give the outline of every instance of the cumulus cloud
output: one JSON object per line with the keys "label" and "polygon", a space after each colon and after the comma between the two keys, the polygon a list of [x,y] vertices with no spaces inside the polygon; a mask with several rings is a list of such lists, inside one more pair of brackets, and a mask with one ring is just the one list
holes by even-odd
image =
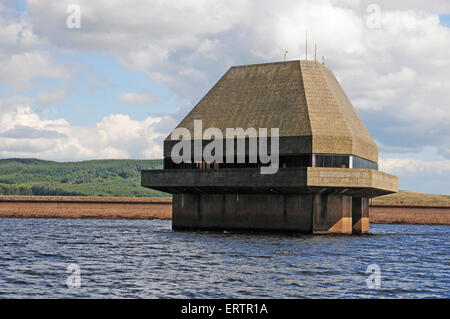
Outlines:
{"label": "cumulus cloud", "polygon": [[150,94],[143,92],[145,93],[132,93],[134,92],[127,93],[123,92],[119,94],[119,100],[121,103],[130,104],[153,104],[155,100],[154,99]]}
{"label": "cumulus cloud", "polygon": [[0,7],[0,84],[13,87],[20,90],[25,90],[31,88],[32,80],[38,77],[57,78],[70,78],[69,72],[66,68],[56,61],[52,55],[44,50],[48,44],[45,37],[39,37],[33,31],[33,26],[29,20],[22,14],[17,17],[4,14],[5,8]]}
{"label": "cumulus cloud", "polygon": [[74,160],[112,158],[162,158],[162,142],[171,129],[174,122],[171,117],[149,117],[141,121],[132,120],[128,115],[120,114],[113,114],[106,117],[94,127],[81,127],[75,126],[63,119],[43,120],[36,112],[32,110],[26,99],[17,98],[13,99],[0,99],[0,157],[4,158],[15,157],[34,157],[61,160]]}
{"label": "cumulus cloud", "polygon": [[33,31],[33,25],[25,17],[21,16],[17,18],[5,17],[1,14],[5,11],[0,6],[0,52],[2,55],[11,54],[15,54],[36,49],[42,47],[47,44],[46,40],[37,36]]}
{"label": "cumulus cloud", "polygon": [[70,76],[69,72],[62,66],[55,62],[54,58],[48,54],[37,51],[27,52],[19,54],[14,54],[7,57],[0,57],[0,68],[3,72],[0,72],[0,84],[11,86],[21,90],[25,90],[31,88],[31,81],[35,78],[39,77],[56,78],[69,78]]}

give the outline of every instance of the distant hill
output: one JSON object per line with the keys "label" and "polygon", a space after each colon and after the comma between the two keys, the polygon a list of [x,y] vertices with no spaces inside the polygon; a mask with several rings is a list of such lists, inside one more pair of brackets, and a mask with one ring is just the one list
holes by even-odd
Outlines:
{"label": "distant hill", "polygon": [[391,205],[408,206],[408,205],[415,206],[446,206],[450,207],[450,195],[430,194],[420,193],[408,191],[401,190],[397,193],[383,196],[375,198],[372,201],[373,204]]}
{"label": "distant hill", "polygon": [[145,169],[162,169],[162,160],[97,160],[77,162],[57,162],[34,159],[2,159],[0,163],[0,195],[29,195],[52,196],[112,196],[135,197],[148,197],[171,196],[164,193],[140,187],[140,170]]}

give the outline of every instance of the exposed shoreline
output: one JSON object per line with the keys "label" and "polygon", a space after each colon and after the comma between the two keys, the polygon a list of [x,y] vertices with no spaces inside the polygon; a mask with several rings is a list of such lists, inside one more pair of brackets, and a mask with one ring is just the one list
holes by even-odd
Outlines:
{"label": "exposed shoreline", "polygon": [[[156,197],[150,198],[110,197],[83,197],[53,196],[0,196],[0,218],[87,218],[110,219],[157,219],[170,220],[172,213],[171,198]],[[450,225],[450,205],[431,205],[404,203],[382,202],[378,201],[370,206],[370,222],[377,224],[405,224],[428,225]]]}
{"label": "exposed shoreline", "polygon": [[171,198],[142,198],[120,197],[93,197],[43,196],[0,196],[0,218],[89,218],[112,219],[171,219],[171,206],[172,202]]}
{"label": "exposed shoreline", "polygon": [[450,206],[413,205],[409,204],[407,205],[377,204],[379,203],[370,205],[370,223],[377,224],[403,224],[426,225],[450,225]]}

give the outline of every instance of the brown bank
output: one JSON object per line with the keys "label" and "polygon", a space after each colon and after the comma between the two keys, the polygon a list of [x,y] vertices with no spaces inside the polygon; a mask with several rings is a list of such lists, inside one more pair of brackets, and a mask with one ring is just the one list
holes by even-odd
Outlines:
{"label": "brown bank", "polygon": [[[36,196],[0,196],[0,217],[27,218],[97,218],[120,219],[171,219],[172,213],[172,198],[131,198],[109,197],[72,197],[50,196],[46,197]],[[450,225],[450,196],[444,195],[431,195],[402,191],[397,194],[384,196],[372,201],[370,207],[370,223],[381,223]]]}
{"label": "brown bank", "polygon": [[172,203],[171,198],[134,198],[112,197],[79,197],[57,196],[0,196],[0,217],[35,218],[97,218],[120,219],[171,219]]}
{"label": "brown bank", "polygon": [[373,199],[370,204],[370,223],[407,224],[418,224],[441,225],[450,225],[450,195],[430,194],[426,194],[408,191],[399,191],[398,193]]}
{"label": "brown bank", "polygon": [[440,225],[450,225],[450,207],[422,206],[400,205],[397,206],[388,204],[372,204],[370,207],[370,222],[376,224],[417,224]]}

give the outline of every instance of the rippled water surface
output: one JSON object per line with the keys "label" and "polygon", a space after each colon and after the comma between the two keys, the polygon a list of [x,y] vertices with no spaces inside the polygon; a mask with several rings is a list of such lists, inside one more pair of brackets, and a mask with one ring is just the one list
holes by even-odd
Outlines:
{"label": "rippled water surface", "polygon": [[[450,297],[449,242],[450,226],[371,225],[371,236],[305,236],[195,232],[173,232],[170,221],[146,220],[9,219],[0,219],[0,298],[69,298],[73,297],[106,298],[269,298],[340,297],[344,298],[367,297],[393,298]],[[81,270],[81,288],[68,288],[66,284],[68,264],[77,263]],[[381,289],[368,289],[366,269],[372,264],[379,265]]]}

